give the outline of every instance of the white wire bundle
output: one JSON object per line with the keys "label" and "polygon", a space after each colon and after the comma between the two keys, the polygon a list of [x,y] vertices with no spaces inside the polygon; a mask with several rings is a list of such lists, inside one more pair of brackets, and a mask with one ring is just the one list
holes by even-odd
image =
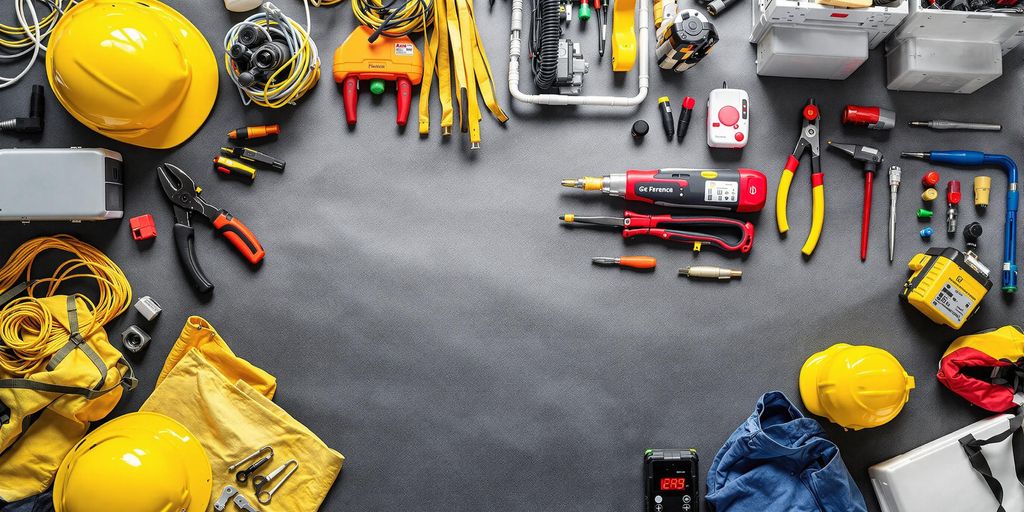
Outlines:
{"label": "white wire bundle", "polygon": [[[64,11],[63,6],[64,0],[15,0],[14,4],[17,21],[19,26],[15,27],[0,24],[0,46],[8,50],[13,50],[13,53],[0,52],[0,61],[15,61],[31,54],[29,61],[23,69],[16,75],[12,77],[0,76],[0,89],[9,87],[17,83],[31,70],[39,56],[40,51],[46,52],[47,48],[44,42],[51,32]],[[34,3],[42,4],[50,10],[41,20]],[[68,8],[73,7],[77,0],[70,0]]]}
{"label": "white wire bundle", "polygon": [[[311,29],[309,3],[304,1],[306,24],[305,28],[281,12],[269,2],[265,3],[261,12],[254,14],[231,28],[224,37],[225,65],[229,76],[239,90],[243,104],[255,103],[263,107],[278,108],[297,101],[316,84],[320,76],[320,61],[317,47],[309,34]],[[239,71],[227,53],[237,39],[238,33],[244,26],[251,26],[264,33],[268,40],[278,40],[284,42],[292,54],[291,58],[268,78],[266,82],[257,82],[247,86],[240,84]]]}

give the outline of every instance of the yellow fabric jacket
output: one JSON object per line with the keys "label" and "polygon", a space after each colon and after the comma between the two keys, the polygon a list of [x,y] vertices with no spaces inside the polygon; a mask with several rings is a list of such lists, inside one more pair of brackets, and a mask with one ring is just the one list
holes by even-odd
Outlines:
{"label": "yellow fabric jacket", "polygon": [[194,316],[189,318],[168,357],[155,390],[140,410],[161,413],[179,421],[191,431],[205,449],[213,468],[212,505],[227,485],[235,486],[256,506],[256,500],[252,486],[238,484],[227,468],[264,446],[274,447],[274,458],[254,474],[265,475],[291,459],[298,461],[299,468],[272,498],[271,510],[288,511],[316,511],[342,468],[344,456],[328,446],[307,428],[271,401],[276,389],[276,379],[267,372],[236,356],[221,337],[205,319]]}

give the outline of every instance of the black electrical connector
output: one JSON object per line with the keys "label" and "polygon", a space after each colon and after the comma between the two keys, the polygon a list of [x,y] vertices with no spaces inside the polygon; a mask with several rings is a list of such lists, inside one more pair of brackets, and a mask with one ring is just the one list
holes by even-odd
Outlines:
{"label": "black electrical connector", "polygon": [[15,118],[0,122],[0,132],[27,133],[38,133],[42,132],[44,125],[44,89],[42,85],[33,85],[30,102],[29,116]]}

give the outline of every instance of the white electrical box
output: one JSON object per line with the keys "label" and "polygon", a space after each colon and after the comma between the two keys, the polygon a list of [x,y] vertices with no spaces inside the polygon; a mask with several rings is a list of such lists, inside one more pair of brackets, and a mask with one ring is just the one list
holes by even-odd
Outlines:
{"label": "white electrical box", "polygon": [[917,38],[905,39],[890,47],[887,56],[888,88],[892,90],[930,92],[971,93],[1002,75],[1002,56],[999,44],[993,42],[985,43],[956,42]]}
{"label": "white electrical box", "polygon": [[886,44],[888,88],[894,90],[970,94],[1002,75],[1002,56],[1024,42],[1024,15],[1007,13],[971,12],[925,8],[920,5],[921,0],[909,0],[909,14],[906,21]]}
{"label": "white electrical box", "polygon": [[[987,439],[1007,430],[1012,415],[1004,414],[985,419],[898,456],[870,467],[868,471],[871,483],[883,512],[960,512],[993,511],[999,507],[984,478],[973,469],[958,440],[971,433],[976,439]],[[1019,484],[1015,475],[1011,439],[981,448],[993,473],[1000,481],[1004,491],[1003,505],[1006,511],[1024,510],[1024,488]]]}
{"label": "white electrical box", "polygon": [[869,49],[875,48],[898,27],[908,14],[907,2],[912,0],[897,0],[888,5],[863,8],[845,8],[822,5],[813,1],[795,0],[752,0],[752,28],[750,42],[758,45],[757,60],[757,74],[762,75],[807,78],[845,79],[866,60]]}
{"label": "white electrical box", "polygon": [[855,30],[781,26],[771,27],[757,46],[757,56],[756,69],[758,75],[769,76],[813,78],[836,80],[843,80],[859,68],[868,58],[868,35],[863,31]]}

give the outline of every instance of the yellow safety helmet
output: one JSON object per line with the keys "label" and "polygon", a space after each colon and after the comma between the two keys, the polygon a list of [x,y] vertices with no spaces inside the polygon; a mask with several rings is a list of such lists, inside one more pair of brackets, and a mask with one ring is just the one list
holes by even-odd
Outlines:
{"label": "yellow safety helmet", "polygon": [[212,480],[211,464],[202,446],[184,426],[168,417],[157,413],[139,412],[118,417],[98,428],[80,441],[64,460],[57,472],[53,493],[55,512],[129,511],[134,512],[205,512],[211,498]]}
{"label": "yellow safety helmet", "polygon": [[826,417],[831,421],[845,428],[856,430],[880,426],[892,420],[902,409],[915,385],[915,379],[907,373],[897,359],[884,349],[868,346],[855,346],[839,343],[813,355],[803,364],[799,379],[799,388],[804,405],[813,414]]}
{"label": "yellow safety helmet", "polygon": [[217,94],[219,76],[217,63],[210,45],[196,27],[174,9],[156,0],[84,0],[72,8],[59,20],[50,37],[46,60],[48,80],[58,100],[73,116],[92,130],[116,140],[148,148],[161,149],[173,147],[183,142],[198,130],[210,113]]}

